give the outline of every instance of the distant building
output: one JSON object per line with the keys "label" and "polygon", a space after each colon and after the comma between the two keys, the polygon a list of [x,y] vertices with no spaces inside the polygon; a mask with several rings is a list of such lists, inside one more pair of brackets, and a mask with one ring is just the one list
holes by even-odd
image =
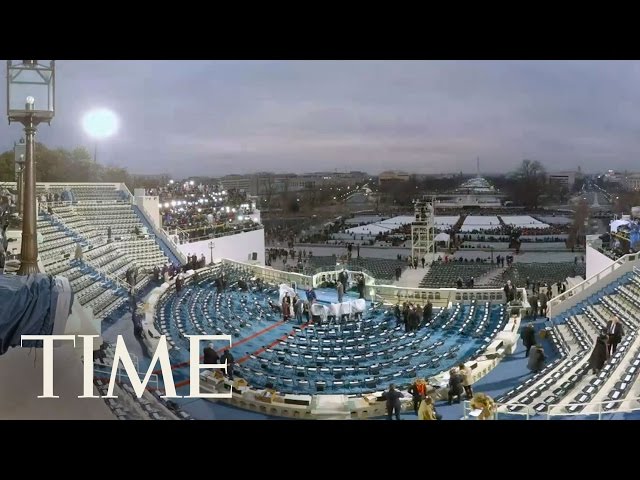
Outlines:
{"label": "distant building", "polygon": [[581,173],[574,171],[567,171],[563,172],[557,172],[549,173],[547,177],[549,182],[554,182],[566,187],[568,190],[572,190],[575,184],[577,176],[578,178]]}
{"label": "distant building", "polygon": [[364,183],[370,178],[366,172],[352,171],[350,172],[316,172],[299,175],[291,173],[285,174],[278,174],[267,172],[263,172],[247,175],[228,175],[218,179],[225,190],[236,189],[245,191],[250,195],[260,197],[280,194],[286,192],[296,192],[331,186],[343,187],[349,187]]}
{"label": "distant building", "polygon": [[624,175],[622,179],[622,184],[627,190],[636,191],[640,190],[640,173],[629,173]]}
{"label": "distant building", "polygon": [[383,184],[391,182],[404,181],[408,181],[410,178],[410,174],[406,172],[400,171],[386,171],[379,174],[378,179],[379,185],[383,185]]}

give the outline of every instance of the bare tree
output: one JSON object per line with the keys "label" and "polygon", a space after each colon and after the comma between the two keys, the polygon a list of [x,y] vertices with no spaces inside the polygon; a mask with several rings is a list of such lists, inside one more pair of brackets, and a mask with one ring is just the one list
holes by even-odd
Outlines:
{"label": "bare tree", "polygon": [[544,167],[539,161],[524,159],[517,170],[513,172],[513,176],[517,184],[517,196],[516,200],[530,208],[537,208],[539,205],[540,198],[545,191],[546,177],[546,172]]}

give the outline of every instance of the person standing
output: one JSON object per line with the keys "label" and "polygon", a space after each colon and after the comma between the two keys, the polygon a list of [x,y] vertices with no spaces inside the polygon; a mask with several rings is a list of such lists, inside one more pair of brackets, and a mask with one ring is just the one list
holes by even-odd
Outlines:
{"label": "person standing", "polygon": [[226,362],[227,366],[226,369],[227,375],[230,380],[233,380],[233,376],[234,358],[232,354],[230,352],[228,348],[226,348],[222,356],[220,358],[220,363],[223,364]]}
{"label": "person standing", "polygon": [[401,393],[395,389],[395,385],[391,384],[388,391],[383,394],[386,401],[387,414],[388,420],[392,420],[393,413],[395,416],[396,420],[400,420],[400,416],[401,404],[400,400],[402,397]]}
{"label": "person standing", "polygon": [[429,299],[423,310],[423,323],[426,325],[431,319],[433,309],[433,305]]}
{"label": "person standing", "polygon": [[608,352],[607,342],[608,338],[607,334],[603,332],[597,337],[595,346],[589,359],[589,368],[591,368],[593,374],[598,374],[603,367],[609,355]]}
{"label": "person standing", "polygon": [[429,396],[424,396],[421,400],[419,409],[417,413],[420,420],[438,420],[438,416],[435,411],[432,398]]}
{"label": "person standing", "polygon": [[525,358],[529,357],[530,350],[532,346],[536,344],[535,330],[533,325],[529,324],[524,327],[521,332],[521,338],[526,349]]}
{"label": "person standing", "polygon": [[82,246],[78,243],[75,250],[75,259],[81,261],[83,260],[83,253]]}
{"label": "person standing", "polygon": [[463,378],[455,368],[450,370],[448,398],[448,404],[451,405],[455,396],[456,400],[457,398],[456,403],[460,403],[461,396],[464,390],[462,385],[463,381]]}
{"label": "person standing", "polygon": [[414,412],[418,415],[420,404],[422,400],[426,394],[426,383],[424,379],[416,379],[416,381],[412,384],[408,390],[408,393],[412,396]]}
{"label": "person standing", "polygon": [[344,286],[342,282],[338,280],[337,284],[336,289],[337,287],[337,293],[338,303],[342,303],[343,301],[344,290]]}
{"label": "person standing", "polygon": [[611,320],[607,322],[607,326],[606,329],[608,337],[608,348],[609,356],[613,356],[624,334],[623,328],[617,317],[613,316]]}
{"label": "person standing", "polygon": [[544,363],[546,358],[544,351],[541,345],[536,345],[529,357],[528,366],[527,364],[528,369],[535,373],[539,372],[544,367]]}
{"label": "person standing", "polygon": [[473,397],[472,380],[472,375],[471,368],[466,367],[464,363],[460,364],[458,369],[459,373],[463,378],[462,385],[464,389],[466,398],[469,400]]}
{"label": "person standing", "polygon": [[[541,295],[539,299],[540,303],[540,316],[542,317],[546,317],[547,315],[547,302],[549,298],[546,292]],[[547,292],[549,291],[548,289]]]}
{"label": "person standing", "polygon": [[204,358],[203,362],[205,363],[203,364],[218,364],[220,359],[217,353],[213,347],[213,343],[209,343],[207,347],[204,348],[203,352]]}
{"label": "person standing", "polygon": [[302,299],[298,296],[295,297],[294,310],[295,316],[299,325],[303,323],[303,313],[304,303]]}
{"label": "person standing", "polygon": [[285,296],[283,299],[282,306],[283,320],[286,321],[290,318],[291,304],[291,298],[287,292]]}

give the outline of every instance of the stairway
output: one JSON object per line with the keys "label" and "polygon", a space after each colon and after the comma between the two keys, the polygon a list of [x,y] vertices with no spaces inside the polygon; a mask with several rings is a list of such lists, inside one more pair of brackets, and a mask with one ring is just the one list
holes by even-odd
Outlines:
{"label": "stairway", "polygon": [[153,225],[147,218],[143,211],[136,205],[132,205],[133,210],[139,218],[142,223],[147,229],[148,233],[154,233],[156,242],[163,252],[173,264],[183,265],[183,263],[180,259],[179,251],[178,253],[175,249],[165,241],[162,234]]}
{"label": "stairway", "polygon": [[498,267],[491,270],[480,277],[474,281],[474,287],[490,287],[494,289],[495,281],[506,268]]}
{"label": "stairway", "polygon": [[50,222],[58,228],[58,230],[65,232],[67,236],[72,238],[84,248],[87,248],[89,245],[89,241],[73,229],[65,225],[62,220],[57,217],[47,214],[42,213],[39,217],[41,219],[45,219]]}

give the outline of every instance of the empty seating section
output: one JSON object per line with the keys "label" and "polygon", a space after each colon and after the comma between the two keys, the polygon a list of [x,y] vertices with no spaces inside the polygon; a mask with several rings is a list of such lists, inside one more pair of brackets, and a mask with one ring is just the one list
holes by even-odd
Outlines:
{"label": "empty seating section", "polygon": [[[147,388],[139,399],[127,378],[126,372],[120,367],[122,374],[118,379],[114,388],[114,395],[118,398],[104,398],[105,402],[117,419],[124,420],[173,420],[177,419],[192,420],[191,415],[184,411],[176,404],[163,398],[156,388]],[[101,396],[106,397],[108,392],[108,383],[113,365],[114,347],[110,345],[104,350],[106,357],[94,363],[94,383]],[[135,364],[139,364],[137,357],[132,355]],[[143,376],[145,372],[139,372],[139,376]]]}
{"label": "empty seating section", "polygon": [[[637,378],[640,367],[640,339],[637,334],[640,323],[640,303],[637,298],[640,291],[640,276],[634,272],[624,275],[567,311],[559,318],[553,319],[554,326],[546,328],[561,357],[523,383],[496,400],[501,404],[498,410],[532,414],[585,415],[617,410],[624,402]],[[605,330],[608,321],[615,315],[623,324],[625,334],[614,355],[608,358],[602,370],[593,375],[590,368],[589,358],[595,344],[595,338]]]}
{"label": "empty seating section", "polygon": [[517,287],[525,287],[527,276],[531,282],[540,282],[548,284],[554,284],[558,282],[565,282],[567,277],[573,277],[580,276],[585,278],[586,272],[586,263],[565,262],[545,263],[523,263],[515,262],[491,282],[492,286],[502,286],[509,280]]}
{"label": "empty seating section", "polygon": [[[139,268],[137,290],[144,288],[150,281],[150,272],[153,267],[165,264],[169,261],[151,235],[144,235],[145,228],[126,199],[127,193],[115,190],[114,185],[99,185],[81,186],[76,184],[68,186],[52,186],[47,190],[38,186],[39,193],[61,193],[66,189],[73,193],[73,201],[53,203],[52,213],[42,213],[38,219],[38,230],[42,237],[39,252],[40,258],[48,273],[65,276],[69,279],[76,298],[82,306],[91,308],[96,318],[103,319],[127,301],[125,281],[127,270],[133,265]],[[83,250],[83,259],[75,259],[75,251],[79,244]],[[108,243],[107,227],[111,227],[112,242]],[[137,227],[139,235],[133,234]]]}
{"label": "empty seating section", "polygon": [[[246,379],[254,387],[263,388],[270,383],[278,390],[287,393],[313,394],[319,392],[342,394],[362,394],[383,389],[391,383],[408,385],[415,376],[430,377],[482,353],[507,321],[504,306],[473,302],[467,305],[455,304],[450,310],[434,309],[433,318],[412,332],[405,332],[404,326],[398,325],[391,309],[387,311],[381,304],[369,305],[364,315],[346,320],[300,325],[281,326],[286,333],[255,351],[245,351],[242,358],[236,353],[236,376]],[[281,315],[272,313],[268,300],[278,303],[278,290],[272,286],[265,286],[261,292],[254,286],[248,291],[239,291],[233,286],[237,275],[231,268],[223,267],[230,286],[225,292],[218,292],[210,277],[218,274],[210,274],[195,283],[188,284],[179,297],[172,293],[164,295],[157,305],[156,326],[161,334],[166,335],[173,352],[181,355],[175,360],[185,362],[188,358],[188,342],[184,335],[197,334],[231,334],[237,338],[246,338],[279,320]]]}
{"label": "empty seating section", "polygon": [[125,192],[116,189],[114,184],[105,184],[101,185],[97,184],[86,185],[76,184],[49,184],[47,185],[39,184],[36,189],[38,196],[49,193],[61,195],[64,190],[72,192],[75,201],[80,202],[107,202],[120,201],[126,198]]}
{"label": "empty seating section", "polygon": [[112,238],[119,237],[132,237],[137,226],[139,232],[146,230],[139,218],[128,203],[112,203],[106,204],[79,204],[75,206],[76,212],[81,215],[92,223],[96,229],[101,229],[106,237],[108,227],[111,227],[112,233]]}
{"label": "empty seating section", "polygon": [[429,270],[419,284],[420,288],[455,288],[458,278],[462,279],[465,285],[467,280],[472,276],[476,280],[496,267],[491,264],[465,262],[450,262],[444,263],[436,262],[431,265]]}
{"label": "empty seating section", "polygon": [[[386,280],[390,280],[395,279],[396,270],[399,266],[402,270],[408,266],[406,262],[393,259],[375,258],[351,258],[348,262],[346,268],[353,271],[359,271],[363,269],[377,279]],[[327,267],[333,269],[336,267],[337,258],[333,256],[313,256],[308,258],[308,263],[312,270],[314,269]]]}

